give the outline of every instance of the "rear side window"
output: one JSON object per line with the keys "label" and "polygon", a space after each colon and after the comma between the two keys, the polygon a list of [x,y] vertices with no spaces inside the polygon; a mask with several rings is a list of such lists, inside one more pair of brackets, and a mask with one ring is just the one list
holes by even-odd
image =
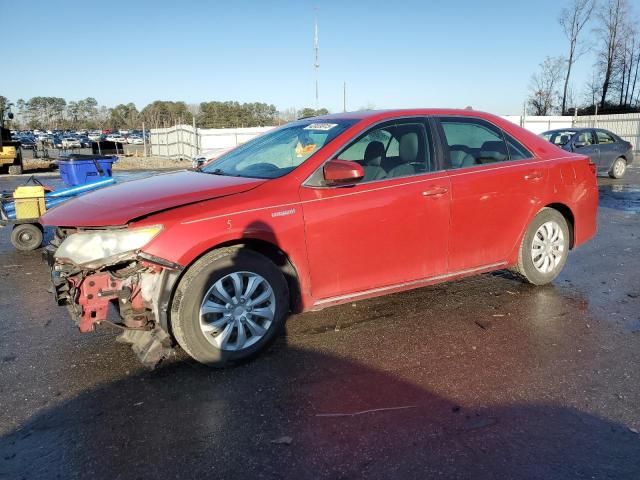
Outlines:
{"label": "rear side window", "polygon": [[509,154],[510,160],[524,160],[522,159],[532,158],[532,154],[521,144],[513,138],[505,133],[504,136],[506,140]]}
{"label": "rear side window", "polygon": [[604,131],[599,131],[599,129],[596,133],[599,145],[600,144],[608,144],[615,143],[615,140],[611,135]]}
{"label": "rear side window", "polygon": [[521,144],[516,140],[503,132],[492,124],[481,119],[454,117],[443,117],[439,119],[449,152],[449,168],[453,169],[485,164],[489,164],[511,160],[520,160],[532,157],[531,153]]}

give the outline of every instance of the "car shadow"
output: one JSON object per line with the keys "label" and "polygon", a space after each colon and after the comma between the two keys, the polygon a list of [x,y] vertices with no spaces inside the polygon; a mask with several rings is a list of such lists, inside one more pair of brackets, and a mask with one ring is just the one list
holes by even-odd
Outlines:
{"label": "car shadow", "polygon": [[[417,378],[430,373],[390,361],[377,368],[352,359],[351,355],[330,353],[320,336],[303,347],[285,333],[258,360],[225,370],[212,370],[179,354],[156,369],[122,377],[50,406],[0,438],[0,478],[88,478],[103,479],[176,478],[270,479],[361,478],[517,478],[522,479],[587,478],[637,479],[640,473],[640,442],[637,435],[623,425],[573,408],[553,404],[504,403],[484,405],[481,400],[465,405],[436,390],[417,384]],[[244,236],[278,243],[270,226],[262,223],[248,225]],[[547,318],[551,299],[543,290],[530,304],[537,316]],[[377,355],[376,343],[385,341],[370,332],[369,355]],[[437,304],[438,286],[430,291],[434,308],[446,308]],[[389,297],[388,302],[399,302],[417,293]],[[482,364],[477,370],[469,369],[466,375],[481,375]],[[58,375],[79,375],[77,368]],[[451,313],[450,321],[469,313]],[[465,297],[474,293],[464,288]]]}
{"label": "car shadow", "polygon": [[188,360],[176,360],[156,370],[105,384],[42,412],[0,439],[0,475],[4,478],[201,478],[208,476],[227,478],[426,478],[437,475],[454,478],[637,478],[640,471],[640,440],[626,427],[575,409],[546,405],[501,405],[469,408],[408,382],[391,371],[379,371],[353,361],[317,351],[281,345],[254,363],[228,370],[211,370]]}

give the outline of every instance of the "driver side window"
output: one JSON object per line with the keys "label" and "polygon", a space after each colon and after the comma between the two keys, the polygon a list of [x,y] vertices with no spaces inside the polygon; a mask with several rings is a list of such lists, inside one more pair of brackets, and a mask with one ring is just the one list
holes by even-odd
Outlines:
{"label": "driver side window", "polygon": [[354,161],[363,166],[366,175],[360,183],[415,175],[431,171],[433,154],[431,138],[425,122],[419,121],[389,123],[369,131],[340,153],[336,158]]}

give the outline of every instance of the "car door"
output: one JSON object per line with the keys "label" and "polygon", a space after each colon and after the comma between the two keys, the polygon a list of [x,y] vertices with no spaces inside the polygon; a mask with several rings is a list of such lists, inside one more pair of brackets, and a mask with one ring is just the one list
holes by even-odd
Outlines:
{"label": "car door", "polygon": [[548,177],[547,167],[514,139],[508,136],[497,127],[482,118],[466,117],[439,117],[438,122],[442,143],[449,149],[449,162],[445,163],[451,182],[451,221],[449,247],[449,272],[453,274],[478,269],[498,267],[505,264],[533,213],[540,208],[540,198]]}
{"label": "car door", "polygon": [[573,144],[573,151],[585,155],[589,156],[594,164],[598,165],[600,161],[600,149],[593,130],[584,130],[576,134],[572,140]]}
{"label": "car door", "polygon": [[327,299],[359,293],[377,292],[417,280],[434,277],[446,273],[449,220],[449,180],[445,172],[438,171],[429,124],[422,117],[390,121],[373,127],[344,148],[335,158],[356,161],[364,165],[366,178],[355,185],[338,187],[323,185],[321,170],[317,172],[300,189],[304,219],[312,295],[318,299]]}
{"label": "car door", "polygon": [[599,161],[597,163],[599,169],[603,171],[608,171],[613,163],[618,157],[620,154],[620,145],[616,142],[615,138],[606,131],[599,129],[595,131],[600,153]]}

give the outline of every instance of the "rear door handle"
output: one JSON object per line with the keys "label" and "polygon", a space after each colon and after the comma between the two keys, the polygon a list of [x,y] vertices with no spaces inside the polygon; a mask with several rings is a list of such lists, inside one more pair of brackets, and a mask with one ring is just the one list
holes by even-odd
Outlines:
{"label": "rear door handle", "polygon": [[541,179],[543,176],[542,172],[536,171],[529,173],[524,175],[524,179],[528,181],[535,181]]}
{"label": "rear door handle", "polygon": [[435,188],[421,192],[424,197],[435,196],[440,196],[448,192],[448,188],[442,187],[435,187]]}

